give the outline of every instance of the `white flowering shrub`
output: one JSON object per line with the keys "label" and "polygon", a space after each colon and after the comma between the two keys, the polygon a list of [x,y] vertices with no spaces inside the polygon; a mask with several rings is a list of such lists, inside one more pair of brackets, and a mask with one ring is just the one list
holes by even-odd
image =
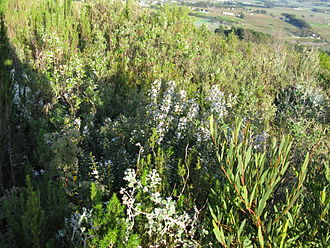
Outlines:
{"label": "white flowering shrub", "polygon": [[155,80],[148,93],[149,103],[146,107],[146,112],[152,126],[156,129],[158,136],[157,143],[165,142],[176,143],[180,141],[185,137],[194,137],[201,141],[204,140],[209,140],[208,125],[208,119],[211,114],[213,114],[217,121],[223,120],[228,114],[228,109],[235,103],[235,98],[230,95],[226,98],[224,94],[220,89],[218,85],[213,85],[206,93],[204,100],[200,100],[195,96],[188,96],[187,89],[180,87],[176,82],[172,81],[163,84],[161,80]]}
{"label": "white flowering shrub", "polygon": [[145,178],[145,180],[138,178],[134,169],[129,169],[125,171],[125,179],[128,183],[127,188],[122,188],[121,193],[123,196],[123,203],[126,207],[127,215],[128,232],[139,226],[140,234],[144,236],[145,247],[198,247],[198,243],[195,239],[195,235],[197,230],[197,225],[198,211],[196,210],[193,216],[191,216],[184,211],[181,211],[176,207],[177,203],[172,197],[163,197],[157,188],[161,185],[161,179],[156,170],[152,170]]}
{"label": "white flowering shrub", "polygon": [[[161,80],[156,80],[152,85],[148,93],[149,103],[146,107],[146,112],[152,127],[156,128],[158,136],[157,144],[158,144],[169,139],[169,135],[173,142],[178,142],[191,131],[195,124],[194,122],[198,120],[199,109],[200,109],[195,99],[189,99],[185,90],[180,90],[177,84],[173,80],[163,86],[166,89],[162,89],[162,84]],[[171,135],[175,134],[174,137]]]}
{"label": "white flowering shrub", "polygon": [[291,120],[305,119],[314,120],[321,122],[325,122],[328,117],[327,115],[329,108],[327,102],[329,101],[327,96],[318,88],[313,87],[304,85],[298,85],[295,87],[290,87],[282,91],[278,96],[275,102],[278,110],[277,114],[277,118],[281,119],[285,118],[289,118]]}
{"label": "white flowering shrub", "polygon": [[297,142],[296,142],[295,146],[299,149],[295,149],[295,155],[297,159],[303,159],[303,154],[300,152],[304,151],[310,147],[319,146],[316,153],[316,157],[320,157],[329,156],[324,153],[325,146],[321,145],[329,142],[324,134],[326,128],[327,128],[330,118],[329,112],[330,114],[329,97],[319,88],[301,84],[284,89],[279,93],[275,101],[275,104],[277,108],[276,116],[276,126],[285,130],[292,135]]}
{"label": "white flowering shrub", "polygon": [[[202,182],[201,178],[207,173],[208,168],[212,168],[216,160],[212,145],[209,129],[209,118],[212,113],[216,121],[223,123],[235,102],[235,97],[230,95],[226,96],[220,89],[220,85],[214,85],[205,91],[204,97],[199,99],[194,91],[173,81],[165,82],[154,80],[148,93],[147,101],[141,106],[137,106],[137,115],[129,117],[120,116],[115,119],[108,118],[104,120],[95,143],[100,147],[99,151],[103,161],[93,164],[92,177],[102,184],[107,184],[111,182],[115,191],[123,186],[124,171],[136,164],[139,150],[135,144],[140,143],[146,151],[141,156],[146,160],[151,156],[148,170],[156,167],[160,174],[164,185],[180,185],[179,189],[183,187],[183,176],[189,169],[195,177],[196,184]],[[179,162],[186,160],[188,153],[193,167],[198,167],[198,172],[193,168],[189,168],[188,159],[185,163]]]}
{"label": "white flowering shrub", "polygon": [[[205,201],[207,195],[202,193],[202,189],[210,187],[209,172],[218,174],[214,167],[216,161],[209,129],[209,119],[212,114],[218,123],[224,123],[232,108],[236,103],[236,97],[223,93],[219,85],[214,85],[206,89],[203,97],[199,97],[195,91],[187,86],[179,84],[173,81],[165,82],[154,80],[148,93],[148,97],[142,105],[137,105],[136,114],[130,117],[122,115],[114,119],[106,118],[101,124],[98,133],[91,134],[86,132],[86,138],[95,135],[96,139],[92,140],[94,146],[98,146],[99,159],[95,158],[90,164],[88,173],[92,179],[109,190],[119,191],[124,185],[124,171],[138,164],[137,158],[140,151],[136,144],[141,144],[145,151],[140,156],[146,163],[140,168],[149,170],[156,168],[162,179],[162,190],[169,189],[176,186],[177,190],[174,195],[178,197],[181,191],[187,191],[187,178],[190,177],[190,183],[196,187],[194,194],[200,194],[200,202]],[[90,129],[83,126],[83,132]],[[98,127],[93,126],[94,131]]]}
{"label": "white flowering shrub", "polygon": [[[62,238],[66,235],[70,236],[71,243],[82,244],[84,248],[86,248],[88,240],[92,238],[92,236],[88,233],[89,229],[93,229],[92,215],[92,211],[85,208],[83,208],[81,213],[77,212],[72,214],[69,218],[65,218],[65,223],[67,227],[66,229],[59,230],[57,236],[58,239]],[[66,230],[70,230],[72,232],[67,234],[66,234]]]}

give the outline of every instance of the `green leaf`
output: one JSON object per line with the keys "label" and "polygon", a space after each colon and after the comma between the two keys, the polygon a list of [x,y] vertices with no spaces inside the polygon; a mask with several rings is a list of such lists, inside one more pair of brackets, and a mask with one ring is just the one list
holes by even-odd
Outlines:
{"label": "green leaf", "polygon": [[6,59],[4,62],[4,65],[7,66],[11,66],[13,63],[14,62],[10,59]]}
{"label": "green leaf", "polygon": [[245,158],[245,166],[243,167],[247,168],[247,166],[251,159],[252,155],[252,147],[250,146],[246,153]]}
{"label": "green leaf", "polygon": [[258,229],[258,238],[260,243],[260,247],[263,248],[264,246],[264,240],[261,228],[261,226],[259,226]]}
{"label": "green leaf", "polygon": [[292,226],[294,222],[292,216],[290,212],[288,212],[287,215],[289,220],[291,224]]}
{"label": "green leaf", "polygon": [[252,248],[253,247],[252,242],[249,238],[246,238],[243,242],[243,247],[246,248],[250,248],[251,247]]}
{"label": "green leaf", "polygon": [[285,173],[287,169],[290,164],[289,162],[286,162],[284,166],[283,166],[281,170],[280,175],[284,175],[284,173]]}
{"label": "green leaf", "polygon": [[241,234],[244,228],[246,221],[246,219],[244,219],[240,226],[240,227],[237,234],[238,238],[239,240],[241,235]]}
{"label": "green leaf", "polygon": [[254,199],[257,186],[257,184],[255,184],[252,191],[250,195],[249,207],[251,207],[252,203]]}
{"label": "green leaf", "polygon": [[213,230],[216,237],[219,242],[223,245],[225,245],[226,244],[225,239],[225,238],[222,227],[221,226],[219,230],[219,228],[213,219],[212,223],[213,223],[214,228]]}
{"label": "green leaf", "polygon": [[214,213],[214,212],[211,207],[210,205],[209,208],[211,215],[213,219],[213,220],[217,220],[218,219]]}
{"label": "green leaf", "polygon": [[241,154],[240,154],[236,157],[238,157],[238,162],[239,174],[242,175],[243,173],[244,168],[243,165],[243,159]]}
{"label": "green leaf", "polygon": [[260,202],[256,213],[259,217],[261,216],[264,209],[266,205],[266,203],[270,196],[273,190],[273,187],[271,187],[271,189],[270,187],[262,198]]}
{"label": "green leaf", "polygon": [[303,164],[302,167],[301,171],[301,175],[299,183],[300,185],[298,186],[301,186],[304,182],[306,177],[308,164],[309,162],[309,153],[307,153]]}
{"label": "green leaf", "polygon": [[283,248],[284,246],[284,242],[287,235],[287,229],[289,224],[289,220],[287,220],[285,224],[284,229],[282,233],[282,237],[280,245],[280,248]]}
{"label": "green leaf", "polygon": [[261,186],[263,183],[264,183],[269,171],[269,169],[265,170],[261,176],[260,181],[259,182]]}
{"label": "green leaf", "polygon": [[248,204],[249,203],[248,198],[248,193],[246,185],[245,184],[242,188],[242,196],[246,204]]}
{"label": "green leaf", "polygon": [[325,173],[327,181],[330,183],[330,168],[329,163],[326,163],[324,164],[326,171]]}

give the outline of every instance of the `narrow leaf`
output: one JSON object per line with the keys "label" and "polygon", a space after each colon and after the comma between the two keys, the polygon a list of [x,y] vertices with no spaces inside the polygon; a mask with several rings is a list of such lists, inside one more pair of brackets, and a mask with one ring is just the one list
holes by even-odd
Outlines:
{"label": "narrow leaf", "polygon": [[262,233],[261,226],[259,226],[258,229],[258,238],[260,243],[260,247],[263,248],[264,246],[264,239]]}
{"label": "narrow leaf", "polygon": [[238,239],[240,239],[241,234],[244,228],[246,221],[246,219],[244,219],[240,226],[239,231],[238,229],[238,233],[237,236],[238,234]]}
{"label": "narrow leaf", "polygon": [[219,230],[219,228],[215,222],[213,219],[213,223],[212,221],[214,229],[213,230],[215,235],[217,239],[221,244],[225,246],[226,242],[225,243],[225,238],[222,227],[221,226]]}
{"label": "narrow leaf", "polygon": [[273,190],[273,187],[271,187],[271,189],[270,187],[262,198],[259,204],[256,214],[260,217],[261,217],[263,211],[266,205],[266,203],[270,196]]}

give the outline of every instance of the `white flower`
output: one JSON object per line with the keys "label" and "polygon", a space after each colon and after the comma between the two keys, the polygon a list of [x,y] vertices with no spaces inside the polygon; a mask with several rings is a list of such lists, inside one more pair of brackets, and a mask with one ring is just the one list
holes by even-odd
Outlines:
{"label": "white flower", "polygon": [[95,178],[98,179],[99,179],[99,173],[96,168],[92,171],[92,176],[93,174]]}
{"label": "white flower", "polygon": [[227,114],[226,103],[224,96],[224,93],[220,91],[218,86],[217,85],[213,85],[207,95],[206,100],[209,104],[210,106],[211,114],[212,112],[215,116],[216,117],[221,119],[222,118]]}

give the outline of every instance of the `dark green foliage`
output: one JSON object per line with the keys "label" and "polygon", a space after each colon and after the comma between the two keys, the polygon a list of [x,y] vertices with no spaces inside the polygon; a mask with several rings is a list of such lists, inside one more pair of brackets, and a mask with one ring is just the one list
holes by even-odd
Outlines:
{"label": "dark green foliage", "polygon": [[94,204],[93,207],[93,217],[91,220],[93,224],[93,229],[89,230],[89,234],[91,235],[92,239],[88,242],[90,247],[101,248],[114,247],[119,248],[123,248],[127,247],[132,248],[138,247],[140,242],[138,235],[134,234],[130,234],[128,240],[125,239],[127,230],[127,225],[125,215],[124,207],[118,199],[116,194],[114,194],[109,201],[105,204],[102,202],[100,192],[97,188],[96,184],[93,183],[91,187],[91,198]]}
{"label": "dark green foliage", "polygon": [[[27,196],[25,205],[25,209],[21,217],[21,222],[23,234],[22,239],[26,242],[24,246],[31,246],[36,248],[40,248],[43,241],[40,237],[44,236],[45,222],[45,217],[44,212],[41,207],[39,191],[35,191],[32,187],[31,181],[30,177],[27,177],[27,187],[26,192]],[[10,209],[9,206],[5,208]]]}
{"label": "dark green foliage", "polygon": [[261,9],[256,9],[258,10],[253,11],[253,13],[260,14],[267,14],[267,11],[263,9],[259,10]]}
{"label": "dark green foliage", "polygon": [[4,213],[9,230],[14,234],[15,239],[14,241],[17,247],[36,247],[34,248],[44,247],[46,242],[50,242],[50,240],[54,238],[55,233],[63,226],[64,218],[67,212],[67,204],[63,190],[54,183],[49,181],[45,183],[41,183],[40,186],[42,190],[33,188],[30,176],[27,176],[26,181],[26,188],[20,189],[15,189],[6,195],[2,202]]}
{"label": "dark green foliage", "polygon": [[[10,56],[10,50],[9,41],[7,37],[7,31],[4,20],[4,15],[5,1],[1,0],[0,3],[0,195],[4,195],[3,194],[7,184],[12,184],[12,178],[13,176],[10,167],[10,156],[9,152],[10,148],[10,137],[11,127],[10,123],[12,104],[12,84],[10,76],[10,70],[12,67],[13,62]],[[11,179],[5,182],[5,178],[9,178]]]}
{"label": "dark green foliage", "polygon": [[215,33],[219,34],[223,34],[227,36],[227,37],[231,34],[235,34],[241,40],[245,40],[253,42],[258,42],[262,43],[271,41],[272,37],[269,35],[264,33],[249,29],[247,29],[239,27],[233,27],[229,29],[225,29],[225,28],[221,26],[215,30]]}
{"label": "dark green foliage", "polygon": [[308,23],[304,20],[297,18],[294,14],[282,13],[282,16],[284,16],[286,21],[291,24],[299,28],[302,28],[311,29],[311,27],[309,23]]}

